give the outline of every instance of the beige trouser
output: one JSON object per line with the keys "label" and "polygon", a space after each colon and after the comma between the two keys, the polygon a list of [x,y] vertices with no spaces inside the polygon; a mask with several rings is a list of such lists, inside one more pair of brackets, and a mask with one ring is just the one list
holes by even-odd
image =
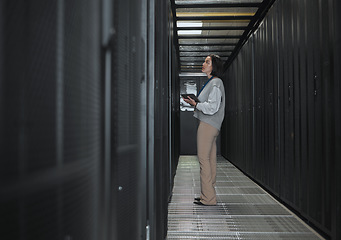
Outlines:
{"label": "beige trouser", "polygon": [[218,129],[217,129],[210,125],[204,122],[200,121],[200,123],[197,132],[197,147],[198,151],[197,152],[200,165],[201,194],[200,198],[202,203],[208,205],[215,205],[217,201],[216,200],[215,184],[216,182],[216,157],[217,151],[216,144],[216,140],[219,133]]}

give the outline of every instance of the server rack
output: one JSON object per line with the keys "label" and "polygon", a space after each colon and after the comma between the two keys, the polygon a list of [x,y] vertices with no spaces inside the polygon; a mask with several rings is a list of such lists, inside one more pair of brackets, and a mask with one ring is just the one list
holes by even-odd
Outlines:
{"label": "server rack", "polygon": [[47,1],[0,1],[0,144],[0,192],[1,238],[10,239],[163,239],[167,230],[167,207],[179,154],[179,119],[178,100],[177,58],[173,39],[172,18],[169,1],[146,1],[101,0],[71,1],[61,0]]}
{"label": "server rack", "polygon": [[[340,223],[334,212],[338,212],[340,208],[339,198],[340,188],[338,174],[334,171],[340,171],[339,159],[340,131],[336,124],[340,113],[339,106],[339,60],[335,60],[335,55],[339,54],[340,39],[335,8],[340,7],[338,1],[329,1],[325,4],[320,4],[320,1],[301,2],[293,1],[276,1],[262,23],[240,52],[229,69],[226,79],[228,88],[227,96],[231,95],[227,101],[227,117],[223,129],[226,142],[222,145],[226,148],[223,152],[225,156],[316,227],[334,240],[339,238],[340,232],[336,226]],[[246,83],[251,79],[253,87],[253,117],[242,115],[248,97],[238,98],[237,94],[252,96]],[[242,124],[244,117],[252,122],[252,131],[247,131],[247,125]],[[248,149],[250,139],[252,139],[252,150]],[[234,148],[233,141],[238,142]],[[246,153],[242,152],[240,148],[244,148]]]}
{"label": "server rack", "polygon": [[1,1],[1,80],[1,127],[0,169],[1,198],[1,239],[96,239],[100,226],[100,215],[97,208],[100,203],[99,172],[102,153],[100,123],[101,119],[100,34],[100,3],[88,0],[81,3],[73,1]]}

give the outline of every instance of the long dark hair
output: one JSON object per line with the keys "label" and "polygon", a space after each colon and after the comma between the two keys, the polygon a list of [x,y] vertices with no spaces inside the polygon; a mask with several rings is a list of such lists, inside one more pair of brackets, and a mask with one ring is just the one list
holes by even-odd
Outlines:
{"label": "long dark hair", "polygon": [[212,76],[222,78],[223,74],[223,62],[220,57],[220,56],[214,54],[210,54],[209,57],[211,58],[212,64],[212,69],[211,74]]}

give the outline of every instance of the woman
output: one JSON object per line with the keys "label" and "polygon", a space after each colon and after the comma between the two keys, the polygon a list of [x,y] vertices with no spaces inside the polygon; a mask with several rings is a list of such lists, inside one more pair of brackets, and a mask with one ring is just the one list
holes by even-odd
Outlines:
{"label": "woman", "polygon": [[193,99],[189,98],[183,100],[195,107],[194,116],[195,117],[200,120],[199,126],[197,132],[197,153],[200,165],[201,196],[195,199],[194,203],[200,205],[216,205],[217,202],[215,189],[216,177],[216,153],[217,149],[216,144],[216,140],[219,133],[224,116],[225,108],[225,92],[223,83],[220,78],[222,74],[223,64],[219,56],[215,55],[208,55],[203,64],[202,71],[207,75],[208,80],[198,94],[198,98],[200,102],[196,103]]}

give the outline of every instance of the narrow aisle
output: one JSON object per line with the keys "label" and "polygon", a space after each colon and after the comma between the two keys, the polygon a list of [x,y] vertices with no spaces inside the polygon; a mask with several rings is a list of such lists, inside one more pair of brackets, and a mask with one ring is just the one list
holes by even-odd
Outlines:
{"label": "narrow aisle", "polygon": [[196,156],[181,156],[179,162],[174,182],[173,195],[168,208],[168,240],[175,239],[248,239],[252,240],[263,239],[288,239],[292,240],[297,239],[323,239],[313,231],[299,219],[275,200],[261,188],[230,163],[222,157],[218,157],[217,168],[217,180],[216,189],[218,202],[217,206],[200,206],[193,204],[193,198],[200,196],[200,187],[199,164]]}

